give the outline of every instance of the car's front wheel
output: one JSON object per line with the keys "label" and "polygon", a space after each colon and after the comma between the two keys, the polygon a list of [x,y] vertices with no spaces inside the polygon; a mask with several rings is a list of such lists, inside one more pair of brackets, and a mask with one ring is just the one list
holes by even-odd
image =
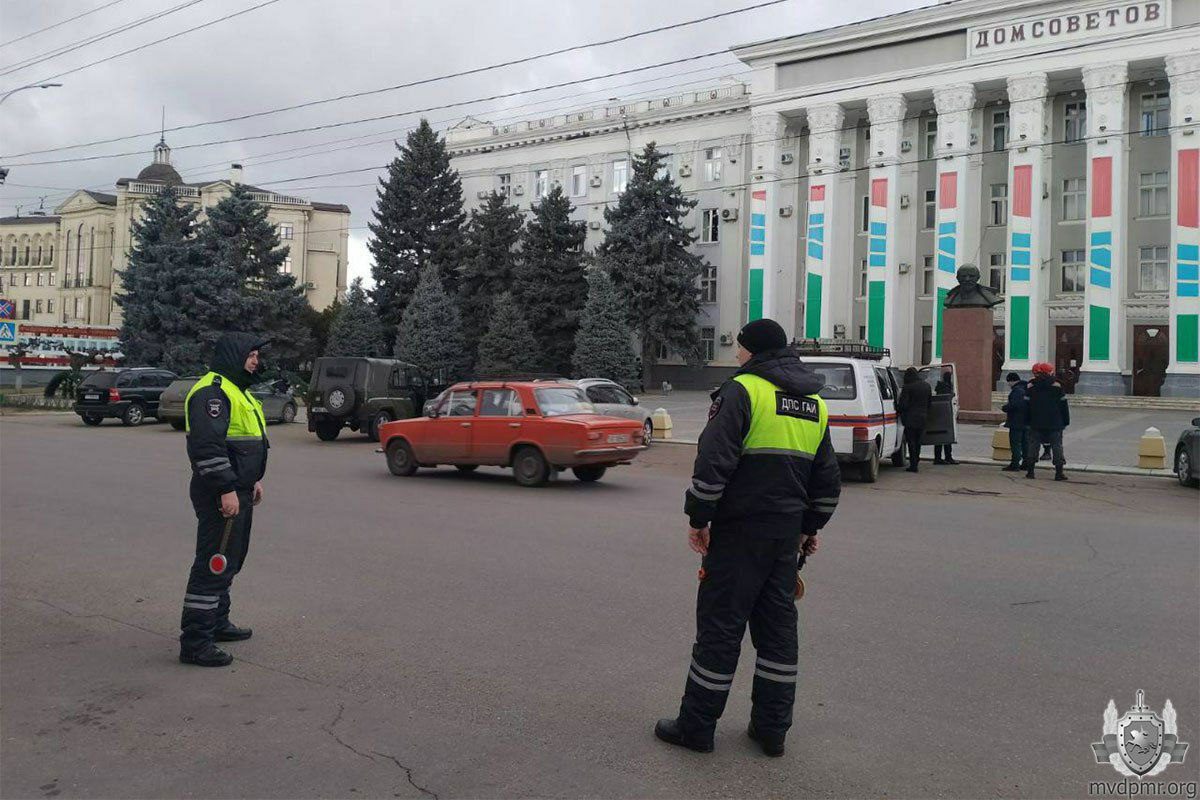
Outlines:
{"label": "car's front wheel", "polygon": [[289,403],[284,406],[281,419],[284,424],[289,424],[294,422],[297,414],[297,407],[293,404]]}
{"label": "car's front wheel", "polygon": [[126,409],[121,418],[123,425],[130,427],[139,426],[145,421],[145,409],[138,403],[131,403]]}
{"label": "car's front wheel", "polygon": [[315,431],[318,437],[322,441],[332,441],[336,439],[340,433],[342,426],[341,421],[323,421],[315,423]]}
{"label": "car's front wheel", "polygon": [[1194,468],[1186,448],[1180,448],[1177,452],[1175,458],[1174,470],[1180,485],[1187,487],[1194,487],[1200,484],[1200,479],[1191,476]]}
{"label": "car's front wheel", "polygon": [[643,432],[643,445],[650,446],[653,442],[653,438],[654,430],[653,421],[649,419],[644,421]]}
{"label": "car's front wheel", "polygon": [[386,447],[386,455],[388,467],[393,475],[405,477],[413,475],[417,471],[418,465],[410,445],[405,440],[395,439]]}
{"label": "car's front wheel", "polygon": [[600,480],[606,472],[606,466],[581,466],[573,469],[573,472],[577,479],[583,482],[594,482]]}
{"label": "car's front wheel", "polygon": [[550,467],[545,458],[537,448],[526,446],[517,451],[513,459],[513,467],[515,479],[520,485],[528,487],[537,487],[545,484],[549,478]]}
{"label": "car's front wheel", "polygon": [[89,413],[81,414],[81,419],[84,424],[88,426],[99,426],[104,419],[98,415]]}

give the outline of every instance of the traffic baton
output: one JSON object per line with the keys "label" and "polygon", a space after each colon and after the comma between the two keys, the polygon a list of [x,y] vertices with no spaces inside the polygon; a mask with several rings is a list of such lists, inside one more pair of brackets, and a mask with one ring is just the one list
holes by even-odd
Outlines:
{"label": "traffic baton", "polygon": [[209,558],[209,569],[215,575],[222,575],[226,570],[228,566],[228,561],[225,553],[232,531],[235,517],[228,517],[226,521],[218,552]]}
{"label": "traffic baton", "polygon": [[799,573],[803,568],[808,557],[801,552],[797,562],[797,570],[794,600],[798,601],[803,598],[806,588],[805,584]]}

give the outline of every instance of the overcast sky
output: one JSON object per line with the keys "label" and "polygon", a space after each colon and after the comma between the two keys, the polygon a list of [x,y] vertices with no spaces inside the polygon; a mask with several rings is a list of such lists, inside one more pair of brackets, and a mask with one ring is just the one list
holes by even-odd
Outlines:
{"label": "overcast sky", "polygon": [[[758,4],[762,0],[694,0],[686,4],[620,0],[531,0],[504,2],[469,0],[277,0],[266,6],[144,50],[57,78],[63,88],[21,91],[0,105],[0,164],[11,169],[6,186],[0,187],[0,216],[36,209],[41,195],[50,211],[77,187],[111,192],[118,177],[134,177],[150,160],[157,133],[115,143],[30,156],[16,154],[156,130],[165,105],[167,129],[428,78]],[[610,46],[580,50],[528,64],[312,108],[167,134],[175,165],[187,182],[222,177],[232,162],[244,163],[246,183],[351,207],[350,277],[370,274],[366,225],[374,208],[376,170],[317,178],[307,176],[377,167],[394,157],[393,137],[401,137],[419,114],[265,139],[196,147],[188,145],[392,114],[585,78],[928,5],[927,0],[789,0],[782,4]],[[9,41],[114,0],[0,0],[0,74],[0,94],[256,5],[265,0],[205,0],[151,22],[11,73],[12,66],[183,3],[188,0],[125,0],[28,39]],[[657,96],[664,87],[696,88],[743,76],[744,66],[728,54],[637,74],[426,114],[442,130],[468,114],[492,121],[539,116],[614,98]],[[113,158],[31,166],[16,163],[130,153]]]}

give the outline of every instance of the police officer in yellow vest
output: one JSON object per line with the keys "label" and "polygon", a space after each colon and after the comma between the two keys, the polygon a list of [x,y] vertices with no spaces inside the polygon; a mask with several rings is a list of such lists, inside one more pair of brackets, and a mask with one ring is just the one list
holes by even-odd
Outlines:
{"label": "police officer in yellow vest", "polygon": [[703,556],[697,602],[697,633],[678,718],[659,720],[654,732],[660,740],[701,752],[712,751],[715,727],[728,699],[747,623],[757,655],[753,681],[751,718],[747,732],[768,756],[783,756],[785,737],[791,725],[798,670],[797,612],[794,600],[798,554],[802,546],[807,554],[816,549],[816,536],[835,511],[840,492],[840,473],[828,433],[826,404],[818,395],[824,380],[805,367],[790,348],[783,328],[773,320],[761,319],[747,324],[738,335],[740,370],[714,393],[707,424],[700,438],[692,483],[685,495],[689,545]]}
{"label": "police officer in yellow vest", "polygon": [[[254,506],[261,502],[268,447],[262,404],[248,392],[259,366],[259,350],[264,344],[261,338],[247,333],[224,333],[217,343],[210,372],[201,378],[186,396],[187,450],[193,472],[189,492],[198,521],[196,549],[182,608],[180,662],[216,668],[230,664],[233,658],[214,643],[249,639],[253,632],[229,622],[231,580],[241,568],[247,553]],[[233,520],[226,551],[227,567],[218,575],[210,567],[210,558],[219,551],[227,520]]]}

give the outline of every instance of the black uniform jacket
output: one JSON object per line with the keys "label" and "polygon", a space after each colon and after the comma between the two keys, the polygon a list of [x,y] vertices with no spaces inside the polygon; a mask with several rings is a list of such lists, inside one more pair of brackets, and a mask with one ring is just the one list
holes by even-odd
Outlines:
{"label": "black uniform jacket", "polygon": [[[743,445],[751,424],[751,402],[747,390],[732,378],[714,392],[707,425],[700,437],[692,484],[685,496],[685,511],[693,528],[702,528],[709,524],[746,523],[757,533],[771,537],[815,533],[830,520],[840,493],[840,473],[827,428],[814,457],[756,453],[743,455]],[[798,396],[815,395],[823,386],[823,380],[804,365],[793,351],[785,349],[756,354],[737,374],[752,374],[768,380],[786,394]]]}
{"label": "black uniform jacket", "polygon": [[[187,405],[188,425],[187,450],[195,478],[216,495],[238,490],[251,490],[265,474],[268,444],[264,429],[261,442],[231,442],[226,439],[230,420],[229,400],[220,386],[210,385],[195,391]],[[211,369],[236,392],[245,392],[255,379],[254,375],[245,371],[244,366],[249,353],[261,347],[262,339],[251,334],[227,333],[218,341]]]}
{"label": "black uniform jacket", "polygon": [[1039,376],[1034,377],[1029,383],[1027,391],[1028,405],[1028,427],[1038,430],[1061,430],[1069,425],[1069,410],[1065,397],[1065,390],[1054,376]]}

